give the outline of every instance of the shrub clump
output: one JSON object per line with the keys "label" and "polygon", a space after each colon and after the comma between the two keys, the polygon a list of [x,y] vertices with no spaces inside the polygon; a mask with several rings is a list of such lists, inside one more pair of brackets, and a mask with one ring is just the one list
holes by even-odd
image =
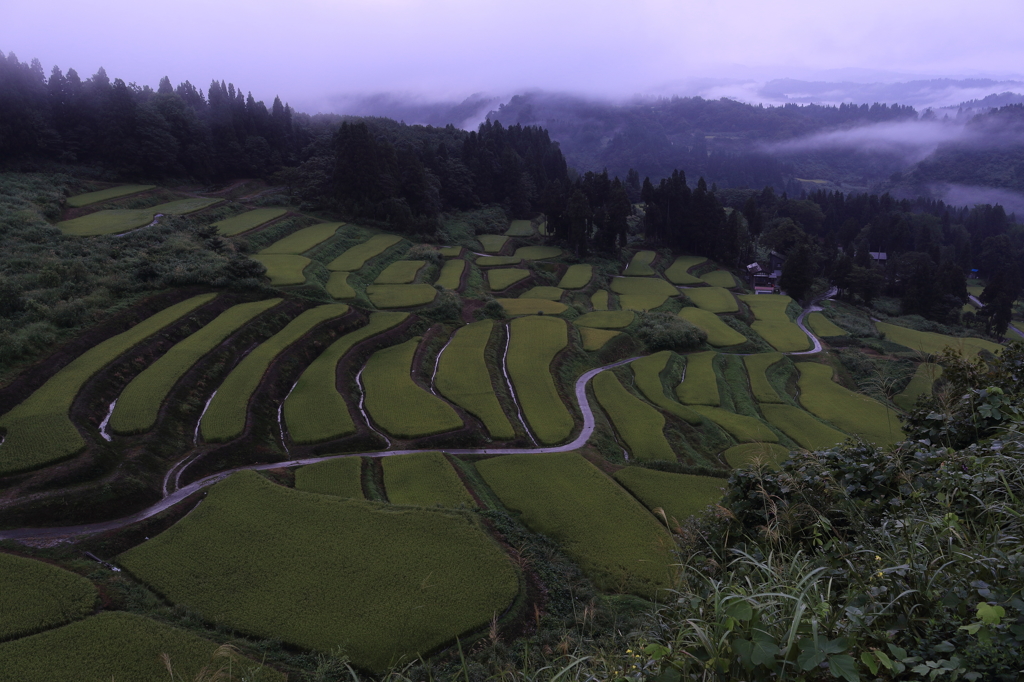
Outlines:
{"label": "shrub clump", "polygon": [[669,350],[680,352],[695,350],[704,347],[707,341],[707,334],[702,330],[673,314],[662,312],[646,312],[638,314],[639,320],[636,330],[636,335],[650,352]]}

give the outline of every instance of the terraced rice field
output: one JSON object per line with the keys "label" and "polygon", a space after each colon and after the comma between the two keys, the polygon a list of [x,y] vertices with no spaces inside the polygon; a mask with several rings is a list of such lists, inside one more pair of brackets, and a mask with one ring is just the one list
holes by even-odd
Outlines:
{"label": "terraced rice field", "polygon": [[455,291],[460,289],[463,275],[466,269],[467,261],[460,259],[455,259],[446,261],[442,269],[435,284],[449,290]]}
{"label": "terraced rice field", "polygon": [[835,337],[848,335],[848,332],[832,322],[820,312],[812,312],[807,317],[807,324],[813,333],[820,337]]}
{"label": "terraced rice field", "polygon": [[408,313],[394,312],[377,312],[370,315],[368,324],[338,339],[316,358],[303,373],[283,404],[283,416],[292,440],[300,444],[309,444],[336,439],[355,433],[355,426],[350,416],[347,404],[337,389],[337,365],[344,355],[357,344],[397,326],[408,318]]}
{"label": "terraced rice field", "polygon": [[713,287],[720,287],[728,289],[736,287],[737,283],[734,276],[730,272],[723,270],[715,270],[700,277],[699,279],[704,282]]}
{"label": "terraced rice field", "polygon": [[0,418],[0,426],[5,432],[5,438],[0,445],[0,475],[34,469],[73,456],[85,447],[85,442],[69,418],[68,413],[72,403],[86,381],[131,348],[214,298],[215,293],[197,296],[168,307],[131,328],[100,343],[74,360],[54,375],[24,401]]}
{"label": "terraced rice field", "polygon": [[267,270],[271,285],[277,286],[298,285],[304,284],[306,280],[304,269],[311,263],[311,259],[304,256],[280,254],[272,254],[266,255],[258,254],[251,257],[257,261],[263,263]]}
{"label": "terraced rice field", "polygon": [[110,430],[123,435],[148,432],[155,425],[160,408],[170,391],[185,373],[232,334],[257,316],[281,302],[280,297],[267,300],[235,305],[224,312],[208,324],[175,345],[131,381],[120,394],[109,421]]}
{"label": "terraced rice field", "polygon": [[475,264],[479,267],[483,268],[488,267],[501,267],[517,265],[523,262],[521,258],[514,256],[480,256],[475,259]]}
{"label": "terraced rice field", "polygon": [[828,426],[817,420],[807,412],[795,406],[778,404],[766,404],[761,406],[761,411],[768,422],[802,447],[808,450],[819,450],[831,447],[846,440],[847,435]]}
{"label": "terraced rice field", "polygon": [[255,229],[286,214],[288,209],[280,208],[261,208],[248,211],[232,217],[213,223],[212,226],[216,228],[219,234],[225,236],[234,236]]}
{"label": "terraced rice field", "polygon": [[341,317],[349,311],[349,306],[342,304],[327,304],[305,311],[288,323],[283,329],[261,344],[239,362],[217,390],[201,420],[201,432],[205,442],[224,442],[240,436],[244,430],[249,409],[249,403],[271,363],[276,358],[321,323]]}
{"label": "terraced rice field", "polygon": [[402,241],[401,237],[389,234],[378,234],[373,236],[365,242],[354,246],[348,249],[327,265],[328,270],[353,272],[362,268],[368,260],[380,255],[388,249]]}
{"label": "terraced rice field", "polygon": [[559,301],[564,293],[562,289],[550,286],[536,286],[523,293],[519,298],[530,299],[540,299],[552,301]]}
{"label": "terraced rice field", "polygon": [[99,595],[92,582],[81,576],[48,563],[0,552],[0,641],[23,636],[58,626],[86,617],[94,610]]}
{"label": "terraced rice field", "polygon": [[337,496],[343,498],[364,499],[362,487],[362,457],[343,457],[301,467],[296,470],[295,477],[295,489],[306,492]]}
{"label": "terraced rice field", "polygon": [[516,268],[511,268],[507,269],[499,269],[487,271],[486,276],[489,288],[493,291],[501,291],[522,280],[528,278],[530,274],[529,270]]}
{"label": "terraced rice field", "polygon": [[509,325],[510,338],[507,357],[507,369],[524,416],[530,427],[540,443],[550,445],[567,440],[573,429],[573,419],[561,399],[555,386],[551,365],[555,357],[567,344],[567,324],[561,319],[544,316],[530,316],[513,319]]}
{"label": "terraced rice field", "polygon": [[648,277],[653,276],[657,274],[651,265],[657,255],[655,251],[646,250],[637,252],[631,259],[624,271],[623,275],[627,276]]}
{"label": "terraced rice field", "polygon": [[779,352],[797,352],[811,349],[811,342],[807,335],[787,316],[786,309],[792,300],[789,296],[768,294],[766,295],[741,295],[740,299],[749,305],[757,320],[750,327]]}
{"label": "terraced rice field", "polygon": [[721,427],[738,441],[742,443],[769,442],[778,443],[778,436],[762,421],[753,417],[736,413],[717,407],[701,405],[694,405],[692,409]]}
{"label": "terraced rice field", "polygon": [[689,285],[700,284],[703,280],[695,276],[688,273],[690,269],[707,261],[704,257],[680,256],[665,270],[664,276],[672,283],[678,285]]}
{"label": "terraced rice field", "polygon": [[[221,665],[227,675],[227,660],[213,657],[218,645],[184,630],[171,627],[139,615],[120,611],[104,612],[76,623],[21,639],[0,644],[0,658],[5,664],[0,668],[0,682],[54,682],[58,680],[110,680],[138,682],[166,682],[170,677],[160,657],[165,654],[169,657],[175,680],[209,679],[210,671],[202,672],[203,668],[219,669]],[[232,663],[233,670],[254,682],[285,682],[286,676],[251,660],[243,659]]]}
{"label": "terraced rice field", "polygon": [[519,578],[509,559],[469,514],[457,511],[395,508],[389,505],[306,493],[274,485],[253,472],[239,472],[213,487],[201,505],[169,530],[117,557],[120,564],[163,596],[213,622],[251,634],[326,653],[341,645],[354,665],[377,672],[402,660],[410,660],[483,625],[512,602],[519,589]]}
{"label": "terraced rice field", "polygon": [[452,258],[461,257],[463,250],[463,246],[451,246],[449,247],[441,247],[439,250],[442,256],[446,258]]}
{"label": "terraced rice field", "polygon": [[610,296],[608,291],[604,290],[597,290],[591,297],[591,304],[595,311],[603,311],[611,309],[609,300]]}
{"label": "terraced rice field", "polygon": [[731,447],[723,453],[723,457],[732,468],[740,468],[754,464],[765,464],[772,468],[777,469],[782,462],[789,458],[790,449],[775,443],[747,443]]}
{"label": "terraced rice field", "polygon": [[594,377],[594,394],[629,451],[630,456],[643,462],[662,460],[668,462],[676,462],[676,455],[665,436],[665,418],[655,409],[625,389],[614,374],[606,371]]}
{"label": "terraced rice field", "polygon": [[492,235],[487,234],[483,235],[478,235],[477,239],[482,246],[482,250],[486,253],[496,253],[500,252],[509,240],[509,237],[504,235]]}
{"label": "terraced rice field", "polygon": [[557,258],[562,255],[563,251],[556,246],[521,246],[516,250],[515,257],[525,260],[546,260],[549,258]]}
{"label": "terraced rice field", "polygon": [[604,329],[622,329],[630,325],[635,319],[635,313],[630,310],[619,310],[615,311],[598,311],[585,314],[577,318],[574,322],[577,326]]}
{"label": "terraced rice field", "polygon": [[813,414],[833,424],[844,432],[857,435],[877,445],[886,445],[898,442],[905,438],[898,416],[893,410],[866,396],[848,390],[833,381],[833,370],[831,366],[810,362],[795,363],[800,372],[799,384],[801,405]]}
{"label": "terraced rice field", "polygon": [[700,415],[672,399],[666,392],[662,376],[672,355],[672,351],[662,351],[634,361],[629,365],[633,371],[636,386],[648,401],[665,411],[678,417],[691,424],[697,425],[703,422]]}
{"label": "terraced rice field", "polygon": [[581,289],[587,286],[590,282],[593,276],[593,266],[588,264],[575,264],[569,266],[566,272],[561,279],[558,286],[563,289]]}
{"label": "terraced rice field", "polygon": [[739,307],[734,295],[725,288],[717,287],[697,287],[685,289],[684,293],[699,309],[713,313],[728,313],[737,312]]}
{"label": "terraced rice field", "polygon": [[478,462],[477,469],[505,506],[521,515],[522,520],[529,528],[557,541],[601,590],[632,593],[652,599],[673,584],[674,544],[668,533],[652,515],[623,489],[576,453],[510,455]]}
{"label": "terraced rice field", "polygon": [[404,260],[394,262],[387,266],[377,277],[373,283],[379,285],[398,284],[408,284],[414,282],[418,274],[426,263],[424,260]]}
{"label": "terraced rice field", "polygon": [[423,283],[416,284],[396,285],[372,284],[366,287],[367,296],[372,304],[379,309],[416,307],[430,304],[436,297],[438,292],[432,285]]}
{"label": "terraced rice field", "polygon": [[337,230],[346,223],[340,222],[329,222],[315,225],[298,230],[273,243],[259,252],[261,255],[274,254],[288,254],[299,255],[309,251],[336,234]]}
{"label": "terraced rice field", "polygon": [[728,479],[666,472],[631,466],[618,470],[613,477],[650,510],[662,509],[669,520],[683,521],[691,516],[701,513],[705,508],[721,501]]}
{"label": "terraced rice field", "polygon": [[427,507],[460,508],[475,508],[477,503],[466,489],[451,463],[439,452],[426,452],[382,458],[383,478],[388,499],[391,504]]}
{"label": "terraced rice field", "polygon": [[737,331],[729,326],[713,313],[696,307],[685,307],[678,312],[679,317],[689,322],[703,331],[708,335],[708,344],[718,347],[727,347],[744,343],[748,340]]}
{"label": "terraced rice field", "polygon": [[357,294],[355,290],[349,283],[349,278],[352,273],[341,271],[331,271],[326,287],[327,293],[337,300],[349,300],[355,298]]}
{"label": "terraced rice field", "polygon": [[220,203],[220,199],[214,198],[192,197],[164,203],[146,209],[156,214],[173,215],[185,215],[199,211],[216,204]]}
{"label": "terraced rice field", "polygon": [[579,329],[584,350],[589,351],[596,351],[601,349],[611,340],[621,335],[622,332],[611,330],[597,329],[584,327]]}
{"label": "terraced rice field", "polygon": [[95,211],[94,212],[74,219],[58,222],[56,226],[66,235],[83,237],[90,236],[98,236],[124,233],[150,224],[154,219],[155,213],[150,209],[124,210],[119,209]]}
{"label": "terraced rice field", "polygon": [[490,320],[483,320],[458,329],[451,341],[440,355],[435,380],[436,389],[446,398],[482,421],[492,440],[510,440],[515,436],[514,431],[495,394],[486,360],[486,349],[492,334],[494,323]]}
{"label": "terraced rice field", "polygon": [[563,303],[541,299],[519,298],[515,299],[511,298],[497,298],[496,300],[503,308],[508,315],[514,317],[528,315],[559,315],[567,310],[567,306]]}
{"label": "terraced rice field", "polygon": [[414,382],[411,375],[414,356],[421,338],[416,337],[404,343],[380,350],[373,354],[363,369],[362,380],[365,392],[365,406],[371,418],[387,433],[398,438],[416,438],[454,430],[463,427],[462,420],[451,406]]}
{"label": "terraced rice field", "polygon": [[696,353],[685,355],[686,364],[683,381],[676,388],[676,395],[682,403],[689,405],[704,405],[717,406],[721,404],[717,379],[713,366],[717,353],[713,351]]}
{"label": "terraced rice field", "polygon": [[531,220],[512,220],[508,229],[506,230],[505,235],[512,237],[528,237],[533,236],[534,232],[533,226]]}
{"label": "terraced rice field", "polygon": [[780,403],[784,402],[775,389],[768,380],[766,374],[768,368],[778,362],[782,361],[784,356],[780,353],[763,353],[744,356],[743,360],[748,374],[751,391],[754,399],[760,403]]}
{"label": "terraced rice field", "polygon": [[67,203],[69,207],[76,208],[111,200],[154,189],[156,185],[122,185],[110,188],[77,195],[68,198]]}
{"label": "terraced rice field", "polygon": [[634,295],[661,296],[665,298],[679,295],[679,290],[661,278],[646,277],[616,277],[611,280],[610,290],[620,295]]}
{"label": "terraced rice field", "polygon": [[934,363],[919,363],[911,380],[901,393],[893,398],[893,402],[902,409],[909,412],[913,409],[919,396],[932,394],[933,384],[942,374],[942,366]]}
{"label": "terraced rice field", "polygon": [[884,334],[886,339],[926,355],[933,355],[941,353],[947,346],[962,352],[967,357],[975,357],[983,350],[995,353],[1001,349],[1000,345],[986,340],[974,337],[954,337],[936,333],[919,331],[884,322],[876,322],[875,327]]}

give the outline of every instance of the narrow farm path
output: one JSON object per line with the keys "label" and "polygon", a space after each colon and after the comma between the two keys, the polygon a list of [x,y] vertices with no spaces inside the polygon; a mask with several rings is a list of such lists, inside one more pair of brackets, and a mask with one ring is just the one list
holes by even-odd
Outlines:
{"label": "narrow farm path", "polygon": [[[74,542],[77,537],[116,530],[150,518],[167,510],[198,492],[241,470],[267,470],[303,466],[345,457],[385,457],[429,451],[418,449],[403,449],[341,454],[243,466],[216,473],[177,489],[168,490],[170,479],[180,480],[180,473],[190,461],[184,460],[167,473],[164,483],[165,497],[149,507],[129,516],[102,522],[72,526],[0,530],[0,540],[57,539]],[[583,426],[576,438],[565,444],[550,447],[445,449],[446,454],[463,455],[537,454],[567,452],[579,449],[587,443],[595,431],[596,419],[586,391],[587,384],[601,372],[633,362],[643,356],[635,356],[590,370],[577,379],[574,390],[577,403],[583,416]],[[813,342],[813,350],[786,353],[786,355],[806,355],[822,351],[821,341],[803,324],[806,314],[821,309],[815,305],[835,294],[834,289],[812,300],[811,304],[799,317],[797,323]],[[368,424],[371,424],[361,402],[359,407]],[[514,389],[512,395],[515,401]]]}

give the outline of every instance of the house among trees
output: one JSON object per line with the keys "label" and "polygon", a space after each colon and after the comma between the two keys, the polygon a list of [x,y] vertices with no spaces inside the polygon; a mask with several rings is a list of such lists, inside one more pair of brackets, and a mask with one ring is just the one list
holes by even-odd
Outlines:
{"label": "house among trees", "polygon": [[778,282],[781,277],[783,266],[785,262],[785,257],[779,253],[773,250],[769,255],[767,263],[754,262],[747,266],[747,270],[750,283],[757,294],[764,294],[779,293]]}

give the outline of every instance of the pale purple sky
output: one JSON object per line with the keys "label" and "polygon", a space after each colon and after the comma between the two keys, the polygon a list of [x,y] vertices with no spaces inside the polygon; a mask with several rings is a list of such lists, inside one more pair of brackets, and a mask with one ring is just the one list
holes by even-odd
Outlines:
{"label": "pale purple sky", "polygon": [[0,0],[0,51],[14,51],[23,62],[38,56],[46,69],[74,67],[84,79],[102,65],[110,76],[155,86],[164,74],[175,84],[186,79],[205,90],[212,78],[228,80],[269,103],[276,93],[301,111],[329,110],[335,97],[347,93],[397,92],[456,98],[479,90],[501,95],[532,87],[602,95],[685,94],[694,79],[708,76],[758,80],[780,77],[863,81],[940,76],[1019,77],[1024,68],[1023,0],[775,0],[633,0],[517,0],[513,2],[493,0],[173,0]]}

